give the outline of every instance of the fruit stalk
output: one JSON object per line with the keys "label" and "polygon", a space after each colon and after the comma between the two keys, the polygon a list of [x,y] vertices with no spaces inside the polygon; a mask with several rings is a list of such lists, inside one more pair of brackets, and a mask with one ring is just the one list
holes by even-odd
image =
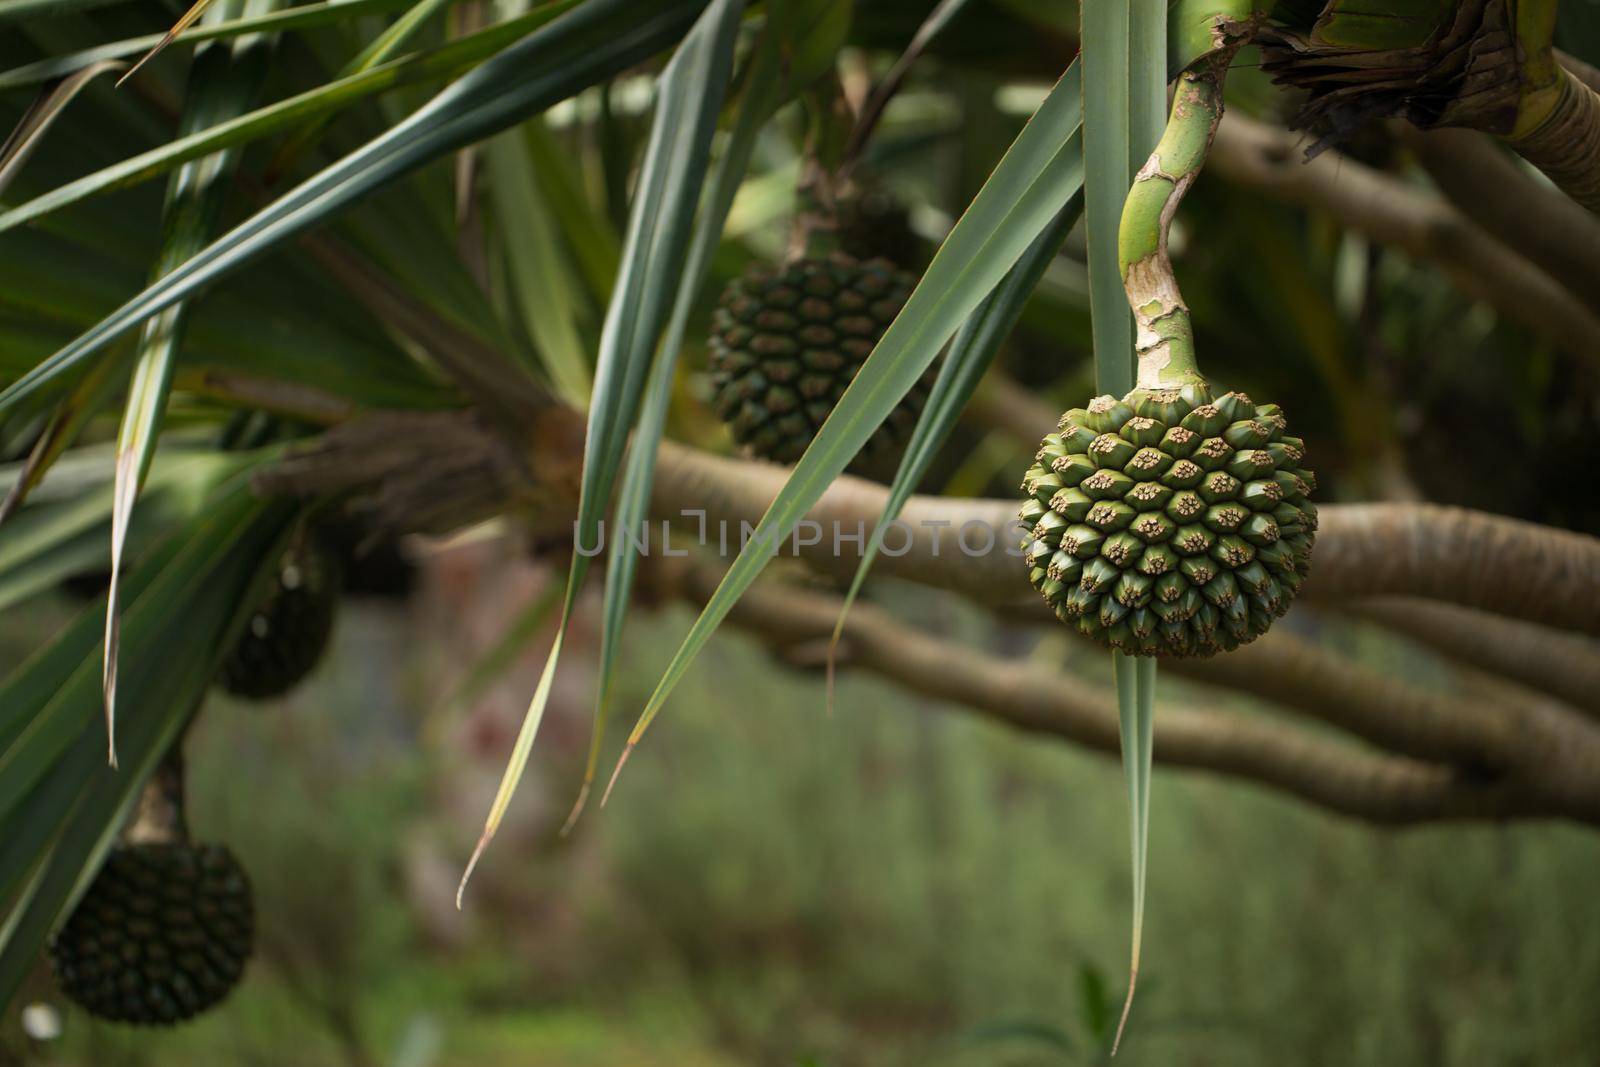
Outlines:
{"label": "fruit stalk", "polygon": [[122,836],[123,844],[185,844],[189,838],[185,814],[184,764],[180,741],[168,752],[142,789],[134,814]]}
{"label": "fruit stalk", "polygon": [[1170,225],[1179,205],[1203,166],[1223,112],[1223,83],[1229,63],[1246,37],[1237,36],[1181,73],[1177,81],[1169,121],[1153,153],[1137,173],[1124,206],[1119,228],[1119,269],[1135,321],[1136,386],[1140,388],[1181,387],[1205,382],[1197,365],[1191,318],[1177,286],[1168,251]]}

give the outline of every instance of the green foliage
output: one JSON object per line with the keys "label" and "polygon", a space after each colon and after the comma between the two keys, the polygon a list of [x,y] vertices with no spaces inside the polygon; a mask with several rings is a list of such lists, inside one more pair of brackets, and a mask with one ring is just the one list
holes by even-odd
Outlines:
{"label": "green foliage", "polygon": [[[249,762],[241,802],[213,768],[208,801],[267,857],[271,900],[310,919],[252,1005],[262,1042],[309,1016],[355,1013],[307,1062],[397,1034],[438,993],[455,1031],[504,1013],[461,1041],[494,1062],[991,1064],[1083,1061],[1107,1052],[1116,1018],[1109,916],[1132,894],[1137,965],[1149,848],[1167,870],[1202,870],[1221,852],[1271,851],[1258,883],[1164,881],[1151,932],[1164,945],[1131,1056],[1249,1059],[1248,1036],[1263,1028],[1295,1048],[1353,1043],[1417,1061],[1524,1056],[1550,1064],[1595,1036],[1540,968],[1581,974],[1546,918],[1493,914],[1543,946],[1497,945],[1535,995],[1495,988],[1488,999],[1564,1020],[1551,1030],[1457,1026],[1405,976],[1460,965],[1447,922],[1472,922],[1488,906],[1410,866],[1413,890],[1444,900],[1372,922],[1321,887],[1346,868],[1378,870],[1384,847],[1255,800],[1236,817],[1204,806],[1210,787],[1157,783],[1163,818],[1150,825],[1154,670],[1118,661],[1133,872],[1116,878],[1111,771],[1040,753],[974,724],[814,719],[816,692],[708,639],[782,539],[949,343],[932,398],[893,483],[887,521],[917,488],[1013,494],[1016,447],[964,417],[982,376],[996,366],[1041,399],[1128,388],[1132,339],[1114,252],[1125,190],[1163,124],[1166,74],[1215,48],[1218,19],[1248,17],[1249,0],[1088,1],[1081,63],[1066,69],[1074,5],[907,3],[568,0],[483,9],[433,0],[355,0],[258,12],[221,9],[118,92],[93,80],[11,160],[0,218],[0,448],[17,509],[0,520],[0,609],[31,618],[48,589],[126,557],[120,776],[104,768],[97,681],[103,601],[60,630],[0,691],[0,1003],[98,863],[142,778],[187,721],[293,522],[296,507],[252,494],[248,476],[280,453],[222,453],[220,427],[270,414],[295,444],[356,416],[474,406],[515,435],[548,398],[589,410],[579,544],[612,516],[586,786],[595,773],[611,706],[642,705],[629,752],[678,685],[685,715],[638,787],[664,799],[594,828],[620,909],[579,880],[534,883],[579,902],[581,935],[519,970],[496,944],[449,979],[409,942],[390,876],[402,860],[391,833],[441,805],[412,779],[369,769],[324,810],[274,760]],[[1346,496],[1389,483],[1402,459],[1427,493],[1581,527],[1598,513],[1585,479],[1587,382],[1553,351],[1404,259],[1305,212],[1203,178],[1169,242],[1220,389],[1262,386],[1293,411]],[[668,435],[726,449],[702,402],[698,344],[708,289],[782,246],[806,124],[784,105],[805,89],[825,97],[839,72],[895,98],[861,156],[861,169],[909,205],[920,239],[945,237],[919,285],[700,617],[650,625],[638,660],[623,638],[639,612],[626,529],[647,516],[658,446]],[[88,0],[0,0],[0,118],[17,119],[41,86],[143,53],[168,12]],[[562,599],[538,598],[448,703],[468,707],[561,603],[563,624],[510,755],[482,842],[493,834],[529,759],[588,560],[577,556]],[[573,1003],[527,1018],[485,1003],[509,985],[558,998],[569,988],[623,990],[641,1019],[665,1018],[660,1045],[605,1034],[616,1004]],[[1385,25],[1372,5],[1332,5],[1325,32],[1412,34],[1435,0],[1418,0]],[[1487,881],[1494,841],[1442,832],[1419,849],[1436,860],[1459,844]],[[893,95],[895,54],[947,15],[949,24]],[[1434,1037],[1371,1016],[1361,982],[1372,982]],[[1529,457],[1527,486],[1496,487],[1476,474],[1509,452]],[[341,741],[240,731],[284,758]],[[1540,877],[1572,877],[1565,838],[1532,861]],[[258,107],[249,102],[266,35],[282,37]],[[845,708],[900,703],[885,690],[850,682]],[[357,900],[369,927],[346,929],[321,897]],[[292,876],[307,855],[338,892],[319,895]],[[1371,943],[1371,929],[1418,933],[1418,949]],[[1583,15],[1564,12],[1564,42],[1588,42]],[[719,668],[714,683],[687,670],[702,650]],[[1331,989],[1339,1012],[1293,1014]],[[1283,971],[1282,930],[1307,942]],[[322,967],[313,1005],[290,992]],[[1379,144],[1372,165],[1405,171]]]}

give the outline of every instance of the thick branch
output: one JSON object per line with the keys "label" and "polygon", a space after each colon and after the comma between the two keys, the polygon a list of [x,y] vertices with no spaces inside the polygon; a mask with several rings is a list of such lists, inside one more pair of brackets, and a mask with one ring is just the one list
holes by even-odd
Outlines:
{"label": "thick branch", "polygon": [[1057,430],[1062,411],[1004,374],[989,373],[969,401],[963,417],[988,432],[998,432],[1017,441],[1030,450],[1037,448],[1044,436]]}
{"label": "thick branch", "polygon": [[[1324,505],[1311,571],[1302,595],[1325,601],[1382,595],[1420,596],[1591,634],[1600,634],[1600,539],[1460,508],[1409,504]],[[529,454],[521,457],[471,413],[419,413],[354,419],[258,480],[269,491],[305,494],[378,488],[392,525],[405,528],[411,509],[427,515],[435,528],[450,519],[449,504],[470,487],[471,522],[498,492],[500,510],[542,509],[547,520],[569,522],[582,430],[579,415],[552,407],[526,426]],[[1037,605],[1017,551],[1016,501],[968,498],[911,496],[876,565],[876,571],[959,592],[981,603]],[[741,527],[753,528],[790,475],[788,468],[713,455],[670,442],[661,443],[651,513],[695,531],[703,521],[713,544],[722,523],[730,550],[739,545]],[[849,577],[887,499],[883,485],[848,476],[837,479],[807,516],[813,523],[797,551],[817,569]]]}
{"label": "thick branch", "polygon": [[[1410,823],[1430,820],[1560,814],[1600,822],[1600,795],[1569,811],[1516,785],[1474,780],[1455,771],[1408,758],[1375,754],[1263,718],[1162,704],[1155,736],[1155,759],[1162,764],[1200,769],[1255,782],[1340,813],[1382,823]],[[1064,738],[1109,755],[1118,752],[1117,712],[1111,691],[1029,665],[988,655],[923,634],[870,605],[856,605],[845,627],[846,662],[876,672],[915,692],[940,701],[954,701],[1023,730]],[[730,616],[731,623],[781,645],[828,638],[837,617],[839,600],[762,583],[746,594]],[[703,568],[689,567],[678,585],[695,602],[703,602],[715,586],[716,576]]]}
{"label": "thick branch", "polygon": [[1184,675],[1258,695],[1311,715],[1398,753],[1445,762],[1488,777],[1508,776],[1568,810],[1586,810],[1600,820],[1600,735],[1588,721],[1561,707],[1535,699],[1515,700],[1497,693],[1492,699],[1446,695],[1377,672],[1328,649],[1277,632],[1225,656],[1193,661],[1174,661],[1168,666]]}
{"label": "thick branch", "polygon": [[1537,124],[1525,131],[1517,131],[1506,140],[1517,152],[1544,172],[1560,188],[1589,211],[1600,213],[1600,94],[1566,71],[1556,68],[1559,84],[1556,101]]}
{"label": "thick branch", "polygon": [[1506,616],[1600,636],[1600,539],[1462,508],[1433,505],[1355,504],[1324,507],[1308,592],[1324,600],[1383,595],[1417,596],[1482,609]]}
{"label": "thick branch", "polygon": [[[1320,509],[1321,525],[1304,596],[1327,600],[1386,594],[1419,596],[1471,606],[1513,617],[1600,634],[1600,539],[1458,508],[1407,504],[1327,505]],[[1005,604],[1030,598],[1023,565],[1004,549],[1014,547],[1015,502],[919,496],[912,496],[901,513],[908,540],[901,555],[884,555],[874,564],[876,571],[963,593],[980,602]],[[661,517],[675,517],[680,510],[703,510],[711,522],[727,521],[736,535],[741,521],[754,525],[788,476],[787,468],[723,458],[664,442],[659,463],[653,509]],[[855,543],[832,544],[834,528],[852,535],[859,525],[871,530],[881,512],[886,492],[877,484],[845,476],[833,484],[809,515],[826,531],[820,543],[801,547],[802,554],[821,569],[848,576],[859,558]],[[1002,532],[994,551],[968,556],[961,551],[956,534],[968,523]]]}
{"label": "thick branch", "polygon": [[1592,308],[1600,308],[1600,219],[1547,185],[1533,179],[1487,135],[1466,129],[1421,130],[1411,124],[1396,122],[1393,127],[1450,201],[1473,221],[1538,265]]}
{"label": "thick branch", "polygon": [[1600,93],[1600,70],[1586,62],[1578,58],[1556,49],[1555,56],[1560,65],[1569,73],[1591,89]]}
{"label": "thick branch", "polygon": [[1447,203],[1330,150],[1303,163],[1295,134],[1229,113],[1219,126],[1210,159],[1210,169],[1230,180],[1284,200],[1328,211],[1343,225],[1437,265],[1466,293],[1491,305],[1510,319],[1520,321],[1576,356],[1600,365],[1600,318],[1530,261],[1503,245]]}
{"label": "thick branch", "polygon": [[1352,601],[1342,609],[1351,615],[1385,625],[1468,666],[1484,669],[1534,690],[1550,694],[1600,720],[1600,641],[1534,624],[1506,619],[1472,609],[1412,598],[1385,597]]}

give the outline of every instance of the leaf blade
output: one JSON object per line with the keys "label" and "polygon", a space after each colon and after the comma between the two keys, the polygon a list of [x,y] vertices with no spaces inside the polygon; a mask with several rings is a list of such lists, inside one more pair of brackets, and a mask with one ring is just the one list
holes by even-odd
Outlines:
{"label": "leaf blade", "polygon": [[866,361],[687,634],[638,719],[622,758],[626,759],[704,643],[764,567],[766,556],[783,540],[926,369],[946,341],[1068,199],[1080,180],[1070,159],[1061,158],[1083,115],[1077,64],[1072,65],[1042,103],[951,232],[909,300]]}
{"label": "leaf blade", "polygon": [[651,285],[651,280],[677,276],[683,259],[722,95],[726,91],[743,0],[712,0],[663,72],[658,88],[657,110],[636,190],[618,276],[603,328],[587,425],[574,552],[557,637],[522,724],[483,831],[457,889],[458,908],[468,879],[497,829],[524,770],[544,714],[567,628],[591,557],[583,546],[596,544],[644,386],[665,308],[666,284]]}
{"label": "leaf blade", "polygon": [[558,17],[446,88],[410,117],[245,220],[12,383],[0,396],[0,414],[46,382],[97,352],[128,329],[356,201],[362,195],[443,154],[497,130],[647,55],[675,37],[702,0],[664,0],[642,18],[625,0],[590,0]]}
{"label": "leaf blade", "polygon": [[[111,535],[111,574],[106,611],[103,662],[103,683],[108,763],[116,767],[115,716],[120,636],[118,586],[133,508],[153,460],[178,355],[186,329],[190,302],[180,301],[147,322],[138,346],[134,372],[117,442]],[[227,43],[203,45],[194,56],[179,132],[202,129],[245,111],[258,94],[265,77],[270,38],[254,35]],[[205,245],[217,226],[238,160],[237,151],[225,150],[180,167],[169,184],[164,211],[165,235],[154,273],[157,280]],[[215,10],[223,20],[245,6],[231,2]],[[198,18],[209,0],[200,0],[190,12]]]}
{"label": "leaf blade", "polygon": [[726,219],[750,162],[759,132],[781,103],[780,35],[770,23],[752,57],[734,126],[706,193],[660,350],[653,361],[616,508],[604,593],[596,704],[584,776],[577,799],[562,831],[568,834],[581,815],[595,779],[610,709],[611,686],[638,561],[629,533],[645,521],[653,482],[658,445],[663,435],[677,361],[694,300],[710,268]]}
{"label": "leaf blade", "polygon": [[1026,302],[1080,216],[1082,206],[1081,187],[1026,250],[1003,279],[965,321],[952,342],[887,494],[885,505],[842,602],[827,654],[827,698],[830,710],[833,704],[835,655],[850,610],[861,589],[892,522],[914,492],[1006,338],[1022,314]]}

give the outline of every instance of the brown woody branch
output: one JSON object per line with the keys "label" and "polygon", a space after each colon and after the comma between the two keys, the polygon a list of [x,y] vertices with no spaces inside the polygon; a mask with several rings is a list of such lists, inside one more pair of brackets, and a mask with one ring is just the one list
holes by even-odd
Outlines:
{"label": "brown woody branch", "polygon": [[[1460,508],[1411,504],[1324,505],[1311,572],[1303,594],[1311,599],[1338,600],[1377,595],[1420,596],[1600,635],[1600,539]],[[1003,549],[1015,515],[1015,501],[912,496],[901,514],[908,538],[902,555],[881,555],[874,565],[878,572],[956,591],[983,603],[1033,602],[1022,565]],[[787,478],[788,469],[711,455],[664,441],[659,460],[653,509],[658,516],[673,517],[683,510],[702,510],[711,522],[756,523]],[[886,491],[880,485],[847,476],[836,481],[807,516],[827,530],[872,529],[882,511]],[[819,544],[800,547],[800,554],[821,569],[848,577],[859,559],[853,544],[835,547],[827,536]],[[996,551],[968,557],[957,548],[957,534],[968,523],[1002,532]]]}
{"label": "brown woody branch", "polygon": [[1547,693],[1600,721],[1600,642],[1585,637],[1452,605],[1412,598],[1381,597],[1353,601],[1341,609],[1347,613],[1391,628],[1467,666],[1483,669],[1533,690]]}
{"label": "brown woody branch", "polygon": [[[1164,704],[1157,719],[1154,755],[1158,763],[1204,770],[1254,782],[1340,813],[1376,822],[1399,824],[1448,819],[1557,815],[1600,823],[1600,781],[1590,776],[1574,794],[1554,795],[1533,783],[1469,773],[1417,759],[1373,752],[1265,718]],[[929,698],[960,703],[1019,729],[1063,738],[1108,755],[1119,751],[1117,715],[1111,692],[1078,679],[941,641],[869,605],[855,607],[844,630],[847,664],[868,669]],[[729,622],[782,647],[825,638],[831,633],[841,604],[837,598],[759,583],[734,608]],[[704,567],[681,567],[671,584],[686,597],[703,604],[718,577]]]}
{"label": "brown woody branch", "polygon": [[1508,135],[1505,139],[1516,151],[1546,174],[1553,182],[1576,202],[1592,212],[1600,213],[1600,93],[1569,72],[1557,68],[1556,101],[1535,127]]}
{"label": "brown woody branch", "polygon": [[[1460,508],[1411,504],[1324,505],[1309,581],[1302,595],[1321,601],[1385,595],[1419,596],[1591,634],[1600,633],[1600,539]],[[524,441],[512,446],[470,412],[368,415],[345,423],[258,480],[265,490],[299,495],[362,490],[380,496],[386,523],[400,529],[440,528],[450,523],[457,496],[470,498],[472,521],[487,508],[542,512],[546,521],[571,519],[582,437],[581,417],[565,409],[547,408],[524,428]],[[875,572],[961,593],[982,604],[1039,606],[1015,550],[1015,500],[916,496],[903,507],[897,533],[876,561]],[[790,475],[785,467],[718,456],[666,441],[660,445],[651,514],[693,528],[726,529],[729,546],[738,546],[741,528],[754,528]],[[813,543],[787,544],[816,569],[849,578],[885,504],[887,490],[877,483],[844,475],[833,483],[806,516],[821,532]]]}
{"label": "brown woody branch", "polygon": [[1600,730],[1561,704],[1500,685],[1467,693],[1442,693],[1374,670],[1322,646],[1309,644],[1280,629],[1232,653],[1203,660],[1171,661],[1167,667],[1186,676],[1261,696],[1296,712],[1310,715],[1396,753],[1453,765],[1467,773],[1493,779],[1509,778],[1521,781],[1570,812],[1587,811],[1600,820]]}
{"label": "brown woody branch", "polygon": [[1600,308],[1600,219],[1564,195],[1529,176],[1490,136],[1467,129],[1421,130],[1408,123],[1395,123],[1393,129],[1413,152],[1439,188],[1456,207],[1499,240],[1521,253],[1593,308]]}
{"label": "brown woody branch", "polygon": [[1209,171],[1279,199],[1327,211],[1344,226],[1438,266],[1467,294],[1492,306],[1508,318],[1522,322],[1577,357],[1600,365],[1600,317],[1534,264],[1487,233],[1450,204],[1331,150],[1307,162],[1302,159],[1296,134],[1230,113],[1220,125],[1208,163]]}
{"label": "brown woody branch", "polygon": [[1560,65],[1581,82],[1596,92],[1600,92],[1600,69],[1578,58],[1557,49],[1555,53],[1556,58]]}

